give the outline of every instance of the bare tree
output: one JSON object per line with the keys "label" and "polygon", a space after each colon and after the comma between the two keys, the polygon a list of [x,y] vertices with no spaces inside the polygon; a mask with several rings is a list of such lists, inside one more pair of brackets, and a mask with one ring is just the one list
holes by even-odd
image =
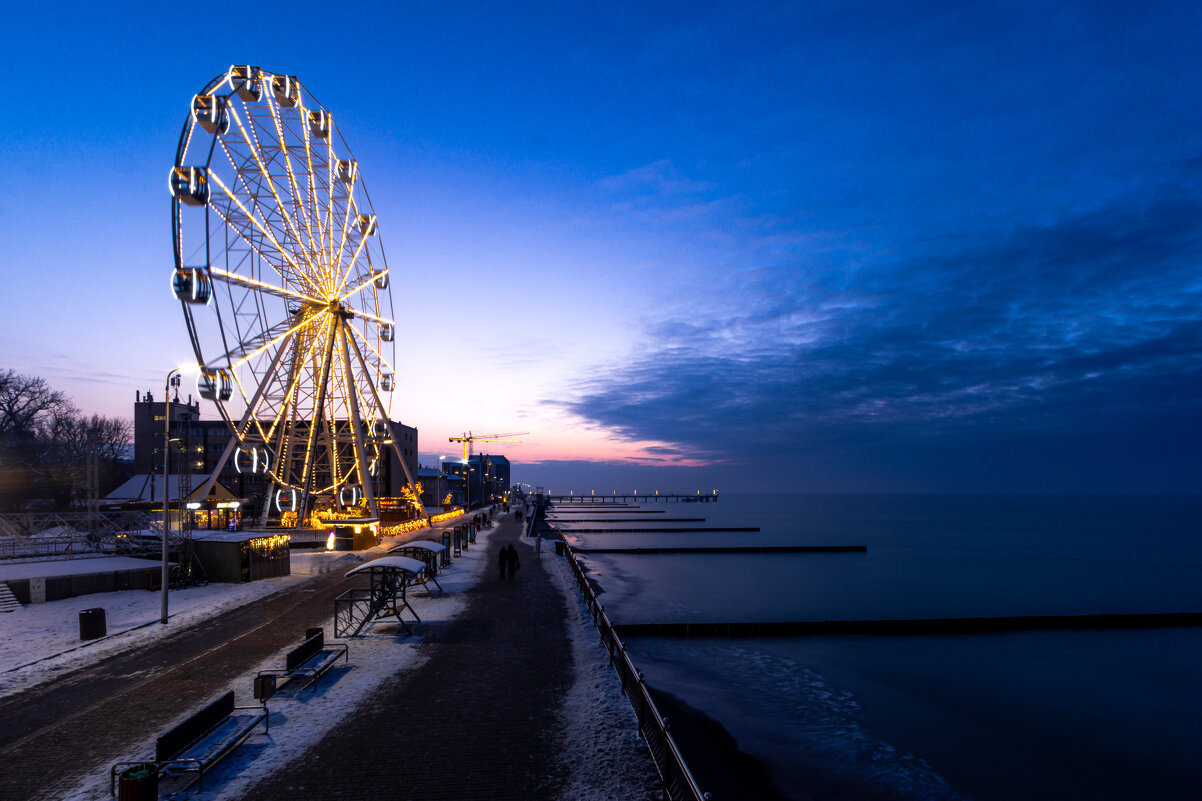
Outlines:
{"label": "bare tree", "polygon": [[93,414],[90,418],[72,412],[53,416],[46,427],[45,436],[46,451],[45,474],[47,487],[52,493],[59,506],[73,504],[84,496],[87,488],[86,469],[89,460],[93,459],[111,475],[128,448],[131,427],[127,421]]}
{"label": "bare tree", "polygon": [[43,378],[20,374],[11,369],[0,371],[0,444],[11,438],[35,437],[42,433],[42,428],[56,416],[77,412],[75,408],[62,392],[52,390]]}
{"label": "bare tree", "polygon": [[110,475],[116,472],[117,463],[126,453],[130,437],[130,424],[123,420],[96,415],[84,417],[62,392],[52,389],[43,378],[20,374],[11,369],[0,370],[0,509],[20,508],[32,498],[51,495],[59,506],[67,506],[86,491],[86,465],[91,457],[106,466]]}

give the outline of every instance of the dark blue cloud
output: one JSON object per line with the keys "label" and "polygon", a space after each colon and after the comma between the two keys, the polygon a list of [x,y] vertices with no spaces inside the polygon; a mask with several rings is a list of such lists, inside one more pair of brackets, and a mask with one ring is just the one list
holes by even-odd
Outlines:
{"label": "dark blue cloud", "polygon": [[[1202,254],[1202,193],[1187,181],[1127,195],[1103,206],[1001,233],[950,236],[926,243],[926,251],[861,270],[851,282],[836,271],[809,273],[801,265],[761,271],[740,310],[722,317],[664,323],[651,339],[658,344],[634,362],[596,375],[567,406],[573,412],[632,438],[675,443],[687,454],[749,464],[768,456],[805,454],[792,462],[805,475],[842,470],[841,489],[913,489],[913,476],[923,476],[920,487],[971,489],[1085,489],[1100,460],[1110,467],[1104,489],[1192,489],[1202,486]],[[968,477],[957,461],[974,450],[999,466]],[[1078,463],[1090,454],[1071,481],[1050,474]]]}

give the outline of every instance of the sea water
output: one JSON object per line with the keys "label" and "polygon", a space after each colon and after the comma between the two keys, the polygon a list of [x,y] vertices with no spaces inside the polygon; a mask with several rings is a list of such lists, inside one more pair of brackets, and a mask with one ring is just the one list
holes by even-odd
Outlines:
{"label": "sea water", "polygon": [[[1136,630],[1015,632],[963,635],[843,636],[722,639],[627,638],[628,648],[650,682],[721,722],[744,750],[763,761],[786,796],[801,798],[1198,798],[1202,782],[1198,718],[1202,715],[1202,631],[1192,628]],[[754,621],[1202,611],[1202,498],[725,495],[715,504],[646,504],[647,517],[706,517],[707,523],[628,524],[622,527],[759,526],[760,532],[722,534],[642,532],[568,534],[582,548],[680,545],[867,545],[867,553],[795,554],[588,554],[584,558],[603,590],[602,600],[615,623]]]}

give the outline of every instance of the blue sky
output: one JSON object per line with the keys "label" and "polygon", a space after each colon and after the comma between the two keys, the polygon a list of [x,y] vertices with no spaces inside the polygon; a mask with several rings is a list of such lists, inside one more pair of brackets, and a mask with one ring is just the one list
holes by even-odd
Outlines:
{"label": "blue sky", "polygon": [[505,445],[519,478],[560,490],[772,487],[813,491],[1192,492],[1202,485],[1202,111],[1200,100],[1202,12],[1190,4],[911,3],[522,5],[391,5],[338,10],[319,4],[243,6],[17,9],[1,35],[11,68],[0,81],[8,128],[0,143],[0,291],[8,302],[0,326],[0,365],[45,376],[85,409],[129,417],[134,390],[155,387],[190,354],[181,316],[167,289],[171,251],[166,175],[192,94],[235,61],[295,74],[331,112],[359,162],[379,218],[401,323],[420,343],[423,373],[394,392],[393,416],[418,426],[427,458],[451,453],[445,437],[463,431],[531,431],[522,445]]}

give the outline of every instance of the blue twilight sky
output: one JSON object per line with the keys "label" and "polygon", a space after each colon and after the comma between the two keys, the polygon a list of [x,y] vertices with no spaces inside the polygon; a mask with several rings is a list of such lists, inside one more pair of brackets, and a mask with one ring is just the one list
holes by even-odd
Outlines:
{"label": "blue twilight sky", "polygon": [[769,488],[827,491],[1199,492],[1202,478],[1202,7],[1195,3],[911,3],[450,4],[56,5],[50,13],[26,4],[9,10],[1,36],[8,67],[0,84],[7,125],[0,141],[0,365],[44,376],[86,410],[130,417],[135,389],[159,388],[167,371],[191,356],[178,306],[168,293],[172,246],[166,177],[192,94],[235,61],[295,74],[332,113],[359,163],[380,221],[402,331],[412,335],[422,372],[394,392],[393,417],[418,426],[427,461],[452,454],[451,433],[529,431],[522,445],[496,446],[516,463],[515,477],[557,490]]}

